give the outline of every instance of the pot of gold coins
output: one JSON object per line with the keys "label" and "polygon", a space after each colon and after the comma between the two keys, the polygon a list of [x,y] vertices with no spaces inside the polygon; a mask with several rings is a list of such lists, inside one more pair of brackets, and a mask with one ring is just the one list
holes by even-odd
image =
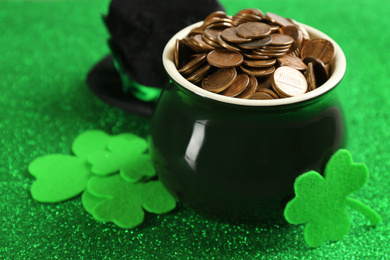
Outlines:
{"label": "pot of gold coins", "polygon": [[311,27],[272,13],[264,13],[257,9],[245,9],[230,17],[222,12],[214,12],[203,21],[192,25],[180,31],[167,43],[163,55],[163,64],[171,80],[160,96],[150,129],[150,150],[156,171],[166,187],[181,203],[207,215],[230,221],[248,221],[265,222],[282,218],[283,207],[293,197],[293,184],[297,176],[309,170],[322,171],[329,157],[338,149],[345,146],[346,132],[341,106],[334,90],[343,77],[346,69],[345,56],[338,44],[327,35]]}

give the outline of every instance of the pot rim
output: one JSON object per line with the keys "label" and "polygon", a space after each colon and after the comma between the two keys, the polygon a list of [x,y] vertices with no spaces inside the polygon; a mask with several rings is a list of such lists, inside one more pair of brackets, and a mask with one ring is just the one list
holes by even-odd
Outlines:
{"label": "pot rim", "polygon": [[193,27],[198,27],[204,22],[201,21],[184,28],[177,33],[169,40],[164,49],[162,58],[164,67],[170,78],[176,82],[180,86],[204,98],[210,99],[224,103],[243,106],[264,107],[270,107],[286,105],[290,105],[307,101],[312,100],[328,92],[337,86],[344,76],[346,69],[346,59],[344,53],[338,44],[334,40],[324,33],[310,26],[301,23],[297,23],[306,29],[310,35],[312,39],[319,38],[327,39],[333,43],[335,50],[335,55],[331,64],[330,79],[321,86],[312,91],[299,96],[269,100],[254,100],[229,97],[207,91],[186,80],[178,71],[174,63],[174,52],[176,41],[176,39],[181,39],[187,36]]}

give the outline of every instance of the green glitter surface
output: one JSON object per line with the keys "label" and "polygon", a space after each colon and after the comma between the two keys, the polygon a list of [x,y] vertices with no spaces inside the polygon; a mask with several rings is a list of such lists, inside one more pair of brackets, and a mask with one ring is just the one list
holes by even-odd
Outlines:
{"label": "green glitter surface", "polygon": [[390,111],[389,60],[390,2],[377,0],[372,1],[358,0],[354,1],[324,0],[312,1],[296,0],[273,1],[221,0],[229,14],[248,7],[255,7],[289,17],[322,30],[336,40],[345,52],[348,64],[346,76],[337,91],[344,104],[349,128],[349,151],[353,154],[355,162],[364,162],[370,170],[370,180],[364,189],[354,194],[354,198],[370,206],[383,217],[383,225],[373,228],[365,218],[351,209],[352,229],[341,242],[323,244],[320,248],[311,249],[303,240],[303,226],[268,226],[236,225],[220,223],[207,219],[181,207],[165,215],[148,214],[143,225],[131,230],[125,230],[117,227],[113,224],[96,222],[82,207],[80,198],[57,204],[44,204],[34,201],[29,192],[34,178],[28,174],[27,166],[36,157],[53,153],[70,154],[71,143],[77,135],[88,129],[100,129],[110,134],[129,132],[146,137],[149,125],[149,119],[127,114],[100,101],[86,88],[85,80],[86,72],[108,52],[106,44],[107,33],[101,20],[101,14],[106,13],[109,1],[94,1],[0,2],[0,132],[1,136],[0,153],[0,259],[119,259],[123,257],[130,259],[390,259],[390,247],[389,201],[390,193]]}

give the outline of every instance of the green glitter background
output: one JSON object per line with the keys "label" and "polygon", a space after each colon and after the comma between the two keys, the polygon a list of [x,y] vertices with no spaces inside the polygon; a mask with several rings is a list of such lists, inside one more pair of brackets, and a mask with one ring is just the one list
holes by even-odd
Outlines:
{"label": "green glitter background", "polygon": [[82,207],[79,197],[60,204],[42,204],[32,200],[29,190],[34,178],[27,173],[27,166],[35,157],[52,153],[69,154],[72,141],[80,133],[89,129],[101,129],[111,134],[130,132],[146,137],[148,131],[149,119],[126,113],[100,101],[86,88],[85,79],[88,70],[108,52],[106,44],[107,33],[100,16],[107,12],[109,0],[91,1],[18,1],[0,2],[0,131],[1,135],[0,154],[0,259],[118,259],[124,257],[131,259],[390,259],[390,226],[389,222],[390,172],[390,111],[389,60],[390,2],[377,0],[370,1],[360,0],[353,1],[327,0],[308,1],[304,0],[279,0],[248,1],[220,0],[230,15],[244,8],[254,7],[286,16],[320,29],[335,39],[344,50],[348,62],[347,72],[337,91],[344,104],[350,133],[349,148],[356,162],[365,162],[370,170],[371,177],[367,187],[352,196],[371,206],[383,216],[384,225],[374,228],[358,213],[350,211],[353,223],[350,233],[340,242],[328,243],[317,249],[308,248],[303,238],[303,226],[270,226],[234,225],[215,222],[180,207],[170,214],[158,216],[149,214],[141,226],[132,230],[123,230],[110,223],[106,224],[95,221]]}

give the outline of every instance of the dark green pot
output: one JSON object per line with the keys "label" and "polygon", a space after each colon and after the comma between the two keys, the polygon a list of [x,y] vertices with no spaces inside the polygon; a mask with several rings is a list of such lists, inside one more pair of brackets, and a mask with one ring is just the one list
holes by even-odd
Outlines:
{"label": "dark green pot", "polygon": [[[236,222],[248,221],[265,222],[283,219],[282,211],[285,205],[293,196],[293,184],[296,177],[309,170],[321,171],[329,158],[338,148],[345,147],[346,132],[342,109],[334,88],[343,77],[346,65],[344,55],[339,46],[334,42],[337,51],[331,77],[328,82],[316,90],[299,97],[276,100],[246,100],[231,98],[208,92],[184,80],[174,67],[172,60],[172,54],[175,38],[185,36],[190,27],[180,32],[168,43],[164,53],[164,64],[172,83],[162,92],[150,127],[150,150],[155,168],[161,180],[167,188],[181,203],[207,215]],[[308,26],[308,31],[314,36],[323,38],[327,36]]]}

